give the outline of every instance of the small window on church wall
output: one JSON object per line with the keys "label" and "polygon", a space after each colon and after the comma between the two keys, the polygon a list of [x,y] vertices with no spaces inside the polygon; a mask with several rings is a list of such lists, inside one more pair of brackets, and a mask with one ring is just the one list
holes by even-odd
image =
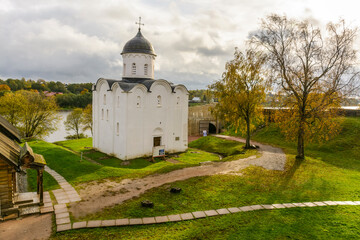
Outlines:
{"label": "small window on church wall", "polygon": [[180,101],[180,97],[177,97],[177,103],[178,105]]}
{"label": "small window on church wall", "polygon": [[123,75],[126,75],[126,64],[123,64]]}
{"label": "small window on church wall", "polygon": [[106,94],[104,94],[103,104],[106,105]]}
{"label": "small window on church wall", "polygon": [[106,110],[106,119],[108,122],[109,116],[109,110]]}
{"label": "small window on church wall", "polygon": [[157,105],[160,106],[161,106],[161,96],[159,96],[161,95],[157,96]]}
{"label": "small window on church wall", "polygon": [[134,62],[132,65],[132,75],[135,75],[136,73],[136,65]]}
{"label": "small window on church wall", "polygon": [[116,130],[117,135],[119,135],[119,123],[117,123]]}
{"label": "small window on church wall", "polygon": [[144,67],[144,75],[148,75],[148,64],[145,64]]}
{"label": "small window on church wall", "polygon": [[142,107],[141,106],[141,97],[139,96],[137,96],[137,103],[136,103],[138,108]]}
{"label": "small window on church wall", "polygon": [[102,109],[102,114],[101,112],[102,120],[104,120],[104,109]]}

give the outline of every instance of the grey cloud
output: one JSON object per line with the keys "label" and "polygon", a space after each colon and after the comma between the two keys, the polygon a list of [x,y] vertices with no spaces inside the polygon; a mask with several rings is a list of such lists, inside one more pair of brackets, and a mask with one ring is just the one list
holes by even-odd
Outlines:
{"label": "grey cloud", "polygon": [[228,54],[228,52],[220,47],[218,46],[216,46],[212,48],[204,47],[199,47],[197,48],[197,52],[205,56],[223,56]]}
{"label": "grey cloud", "polygon": [[190,90],[207,88],[208,85],[212,84],[212,83],[220,78],[220,76],[216,74],[211,74],[207,73],[201,74],[197,74],[185,72],[172,72],[162,71],[158,73],[154,76],[158,79],[165,79],[170,81],[174,83],[175,84],[183,84]]}

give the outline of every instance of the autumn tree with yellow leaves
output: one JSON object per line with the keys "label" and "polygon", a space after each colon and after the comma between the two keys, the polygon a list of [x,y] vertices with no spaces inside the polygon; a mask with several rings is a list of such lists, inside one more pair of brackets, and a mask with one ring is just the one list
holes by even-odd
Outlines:
{"label": "autumn tree with yellow leaves", "polygon": [[288,138],[297,140],[297,159],[304,159],[305,155],[304,151],[306,142],[326,140],[332,135],[337,134],[340,129],[339,122],[335,118],[341,99],[347,96],[351,96],[358,87],[358,74],[355,69],[356,52],[353,47],[357,29],[347,27],[344,21],[328,24],[326,34],[322,34],[320,29],[314,26],[307,21],[300,21],[289,19],[285,16],[271,15],[262,20],[261,28],[253,35],[252,42],[268,55],[268,66],[272,70],[274,82],[277,86],[284,101],[276,117],[283,132]]}
{"label": "autumn tree with yellow leaves", "polygon": [[209,86],[209,90],[213,92],[215,98],[218,98],[218,104],[215,105],[212,110],[215,114],[237,129],[245,133],[246,133],[246,143],[245,148],[251,148],[250,140],[251,132],[256,127],[254,123],[262,119],[261,103],[265,101],[265,83],[263,67],[266,60],[265,56],[261,53],[250,49],[244,53],[237,49],[236,48],[234,55],[234,59],[226,63],[225,71],[222,76],[222,79]]}
{"label": "autumn tree with yellow leaves", "polygon": [[54,97],[46,97],[37,92],[21,90],[14,92],[6,93],[4,96],[0,97],[0,114],[8,120],[12,124],[18,128],[23,133],[23,137],[27,138],[42,137],[56,130],[56,124],[59,119],[57,112],[59,108],[56,103]]}

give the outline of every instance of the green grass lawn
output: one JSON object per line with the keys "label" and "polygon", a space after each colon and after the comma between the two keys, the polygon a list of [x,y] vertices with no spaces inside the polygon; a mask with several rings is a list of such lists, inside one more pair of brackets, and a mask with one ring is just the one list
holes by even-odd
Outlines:
{"label": "green grass lawn", "polygon": [[[358,139],[360,135],[360,118],[344,118],[342,133],[322,145],[316,144],[308,144],[306,150],[306,159],[300,164],[295,161],[296,145],[285,140],[274,124],[258,132],[253,138],[258,141],[266,142],[282,147],[288,155],[288,160],[285,171],[272,171],[257,167],[250,167],[242,171],[242,176],[220,175],[194,178],[153,189],[139,197],[128,201],[123,204],[106,209],[99,213],[87,216],[82,219],[113,219],[125,217],[142,217],[164,215],[229,207],[238,207],[246,205],[312,201],[339,200],[360,200],[360,143]],[[272,211],[264,210],[178,223],[174,223],[151,226],[146,226],[73,231],[63,234],[56,235],[56,239],[70,237],[76,239],[88,238],[161,239],[299,239],[337,239],[360,238],[360,206],[337,207],[331,207],[285,209]],[[140,202],[145,199],[149,199],[155,204],[153,209],[145,209],[140,206]],[[181,187],[183,191],[179,194],[169,193],[169,186]]]}
{"label": "green grass lawn", "polygon": [[[58,145],[41,141],[34,141],[29,143],[35,152],[43,155],[45,158],[49,167],[57,172],[73,185],[84,182],[95,180],[101,180],[107,178],[111,178],[118,181],[127,178],[137,178],[156,173],[164,173],[186,167],[196,166],[205,161],[217,161],[220,159],[217,155],[199,150],[190,149],[187,152],[179,154],[175,159],[180,162],[176,164],[157,159],[155,163],[151,163],[144,159],[139,159],[131,160],[129,165],[121,165],[121,160],[115,158],[105,159],[104,160],[112,161],[112,163],[108,163],[109,166],[104,165],[104,166],[94,164],[84,159],[80,162],[80,156],[73,153]],[[83,141],[87,142],[91,140],[85,140],[82,139],[72,148],[76,150],[86,149],[79,143]],[[52,183],[48,181],[44,181],[45,188],[52,188]],[[115,167],[110,165],[118,165]]]}
{"label": "green grass lawn", "polygon": [[[175,154],[171,154],[167,157],[172,158],[184,164],[198,164],[205,161],[230,161],[248,157],[257,154],[257,150],[243,150],[244,144],[239,142],[226,140],[210,136],[204,137],[190,143],[189,145],[190,149],[186,153],[180,154],[177,158]],[[83,152],[83,156],[91,159],[105,166],[120,168],[139,169],[152,165],[148,158],[139,158],[130,160],[128,165],[121,165],[122,161],[115,157],[110,156],[106,154],[92,149],[92,138],[87,138],[85,139],[68,140],[66,141],[56,142],[56,144],[62,146],[78,153]],[[216,156],[203,153],[204,151],[219,154],[226,158],[221,159]],[[156,163],[161,162],[161,160],[155,159]],[[203,151],[200,151],[195,150],[190,148],[196,148]]]}
{"label": "green grass lawn", "polygon": [[79,139],[69,140],[56,142],[56,144],[57,144],[70,149],[76,152],[87,151],[91,148],[92,148],[92,138],[83,138]]}
{"label": "green grass lawn", "polygon": [[199,219],[192,221],[151,225],[120,227],[75,230],[59,233],[52,235],[51,239],[160,239],[243,239],[247,239],[251,240],[256,239],[358,239],[360,235],[360,206],[336,206],[334,207],[302,208],[281,209],[273,210],[263,210],[251,212],[245,212],[208,218]]}
{"label": "green grass lawn", "polygon": [[206,137],[202,137],[188,144],[190,148],[191,147],[218,154],[224,157],[218,161],[231,161],[246,158],[253,155],[258,155],[258,151],[254,149],[248,150],[243,149],[245,144],[241,143],[237,141],[227,140],[220,138],[212,136],[208,136]]}
{"label": "green grass lawn", "polygon": [[[310,143],[305,145],[305,155],[314,158],[341,168],[347,168],[347,169],[360,171],[360,118],[346,117],[348,118],[343,118],[341,134],[336,136],[325,143],[321,144]],[[276,124],[271,124],[270,126],[260,131],[252,137],[253,139],[259,141],[279,146],[285,149],[287,153],[296,154],[296,143],[287,141],[276,126]]]}
{"label": "green grass lawn", "polygon": [[[104,153],[91,149],[92,143],[92,138],[88,138],[86,139],[80,139],[64,141],[60,142],[56,142],[56,144],[72,150],[79,153],[83,152],[84,156],[89,158],[105,166],[115,167],[120,168],[137,169],[141,169],[149,166],[153,164],[148,160],[151,158],[139,158],[128,161],[130,162],[126,165],[121,164],[123,161],[115,157],[110,156]],[[176,159],[182,163],[187,164],[198,164],[204,161],[216,161],[220,159],[217,156],[200,151],[198,155],[195,150],[190,149],[187,153],[180,154]],[[155,163],[163,161],[160,158],[156,158]],[[175,157],[174,155],[170,155],[169,158]]]}
{"label": "green grass lawn", "polygon": [[[258,204],[266,204],[294,202],[337,200],[360,200],[360,174],[356,171],[352,171],[345,169],[340,169],[334,166],[315,159],[310,158],[294,169],[294,161],[290,160],[285,172],[265,170],[259,167],[250,167],[242,171],[243,176],[223,175],[219,175],[193,178],[157,188],[148,191],[139,197],[126,202],[120,205],[106,209],[99,213],[87,216],[82,219],[105,219],[132,218],[156,216],[174,214],[204,210],[217,209],[225,207],[235,207]],[[154,208],[142,208],[139,203],[146,199],[154,202]],[[173,194],[169,192],[170,186],[174,186],[182,188],[181,194]]]}
{"label": "green grass lawn", "polygon": [[227,140],[219,138],[212,136],[208,136],[206,137],[202,137],[190,143],[189,142],[189,147],[201,149],[205,151],[210,152],[217,153],[224,156],[225,157],[232,155],[243,153],[246,151],[243,148],[244,144],[241,143],[236,141]]}

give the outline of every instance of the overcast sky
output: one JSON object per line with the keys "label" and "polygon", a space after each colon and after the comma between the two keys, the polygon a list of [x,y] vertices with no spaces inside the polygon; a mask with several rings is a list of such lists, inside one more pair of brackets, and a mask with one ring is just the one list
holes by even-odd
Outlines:
{"label": "overcast sky", "polygon": [[242,48],[250,32],[258,28],[261,19],[271,13],[283,14],[300,19],[308,19],[322,27],[329,21],[336,21],[343,17],[351,26],[360,26],[360,2],[353,0],[311,0],[215,0],[211,1],[199,0],[103,0],[0,0],[0,79],[10,78],[43,79],[48,81],[75,82],[95,82],[99,77],[121,79],[122,73],[122,59],[120,54],[125,43],[137,34],[137,27],[135,23],[140,15],[145,24],[142,28],[142,33],[153,45],[156,53],[155,78],[162,78],[177,84],[182,83],[190,89],[204,89],[211,83],[221,77],[226,61],[231,60],[235,47]]}

